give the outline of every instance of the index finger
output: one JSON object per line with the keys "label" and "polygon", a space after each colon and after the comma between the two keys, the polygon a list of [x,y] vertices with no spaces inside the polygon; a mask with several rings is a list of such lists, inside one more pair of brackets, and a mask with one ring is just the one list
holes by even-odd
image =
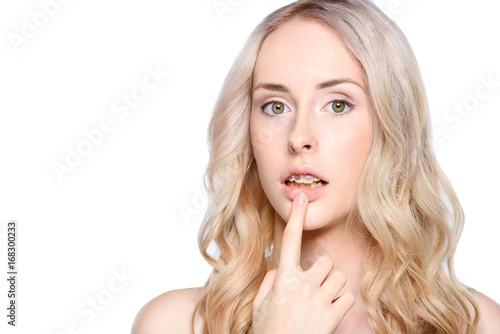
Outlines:
{"label": "index finger", "polygon": [[294,266],[300,266],[300,258],[303,224],[304,222],[308,204],[308,198],[306,194],[301,192],[294,198],[288,222],[283,233],[280,255],[279,266],[285,267]]}

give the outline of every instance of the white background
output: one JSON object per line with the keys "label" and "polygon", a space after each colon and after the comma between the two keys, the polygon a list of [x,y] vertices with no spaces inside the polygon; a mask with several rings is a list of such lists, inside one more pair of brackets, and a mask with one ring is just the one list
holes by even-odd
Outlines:
{"label": "white background", "polygon": [[[231,9],[219,15],[212,0],[195,1],[109,0],[68,1],[35,33],[16,49],[11,42],[13,34],[21,35],[27,20],[44,24],[41,4],[51,1],[2,1],[0,5],[0,90],[0,222],[1,276],[6,275],[6,224],[11,218],[18,221],[18,328],[6,326],[7,285],[5,279],[0,279],[1,331],[8,327],[8,333],[128,333],[138,310],[150,299],[169,290],[203,285],[211,270],[197,248],[197,235],[204,211],[202,177],[207,161],[206,131],[211,111],[225,75],[251,31],[266,15],[289,1],[220,0]],[[440,129],[443,140],[435,145],[439,160],[458,194],[466,215],[466,227],[456,255],[456,271],[463,282],[500,301],[498,258],[500,254],[499,174],[500,120],[500,60],[498,4],[488,0],[464,1],[396,0],[376,1],[400,26],[414,48],[425,81],[434,126]],[[70,146],[73,150],[86,139],[83,132],[98,128],[102,119],[111,119],[114,127],[71,172],[65,173],[60,182],[51,165],[55,162],[64,163]],[[141,85],[148,67],[168,72],[168,76],[121,120],[111,105]],[[453,122],[442,118],[453,105],[466,105],[471,111],[462,116],[452,111]],[[481,80],[490,78],[496,83],[488,97],[474,98],[477,88],[483,95],[488,92]],[[114,274],[125,271],[125,282],[114,281]],[[99,312],[93,310],[88,302],[97,297]]]}

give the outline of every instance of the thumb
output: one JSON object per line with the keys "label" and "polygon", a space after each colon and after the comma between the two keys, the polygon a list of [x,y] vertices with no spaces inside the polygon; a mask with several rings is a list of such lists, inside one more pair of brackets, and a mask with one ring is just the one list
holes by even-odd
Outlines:
{"label": "thumb", "polygon": [[277,270],[278,269],[273,269],[269,271],[268,271],[265,276],[257,294],[253,302],[253,309],[257,311],[260,307],[264,299],[267,295],[271,289],[273,285]]}

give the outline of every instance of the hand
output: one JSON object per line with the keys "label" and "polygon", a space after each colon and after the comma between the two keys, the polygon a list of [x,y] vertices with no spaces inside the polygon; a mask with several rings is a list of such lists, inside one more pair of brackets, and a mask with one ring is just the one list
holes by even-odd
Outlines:
{"label": "hand", "polygon": [[[320,256],[316,261],[306,272],[300,266],[300,255],[303,225],[308,204],[308,197],[303,193],[299,193],[294,199],[291,210],[290,217],[283,234],[279,264],[277,269],[270,270],[265,277],[253,302],[253,318],[252,329],[254,334],[306,334],[310,333],[321,334],[333,334],[355,301],[354,294],[347,292],[335,299],[347,281],[344,274],[338,271],[333,271],[333,260],[327,255]],[[303,204],[299,201],[302,195]]]}

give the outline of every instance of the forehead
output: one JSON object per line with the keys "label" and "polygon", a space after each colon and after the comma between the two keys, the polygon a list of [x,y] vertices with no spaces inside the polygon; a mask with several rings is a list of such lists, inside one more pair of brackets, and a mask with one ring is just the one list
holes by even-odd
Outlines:
{"label": "forehead", "polygon": [[307,84],[312,85],[334,78],[351,78],[363,84],[363,76],[358,64],[349,53],[341,40],[332,29],[321,23],[315,21],[299,19],[293,19],[272,32],[264,41],[258,54],[254,72],[254,86],[260,82],[277,81],[290,85],[297,84]]}

